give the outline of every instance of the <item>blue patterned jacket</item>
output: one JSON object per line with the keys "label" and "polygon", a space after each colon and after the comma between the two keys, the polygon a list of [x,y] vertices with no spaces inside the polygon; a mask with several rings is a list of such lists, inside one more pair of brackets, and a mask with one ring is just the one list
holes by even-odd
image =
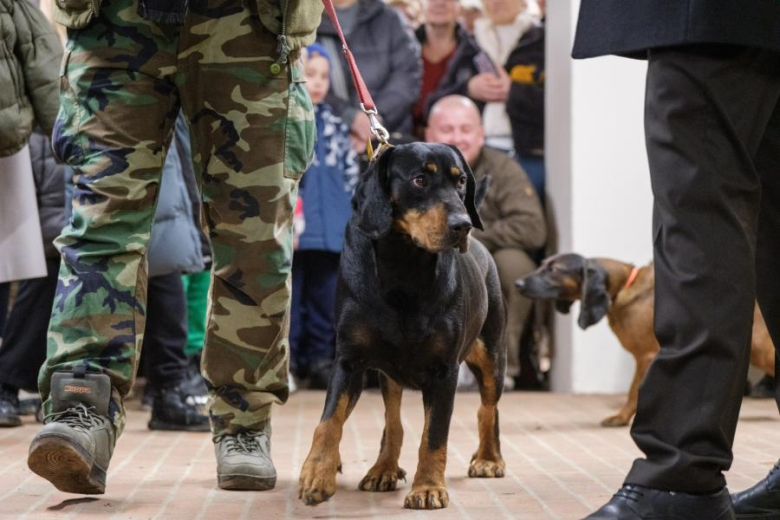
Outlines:
{"label": "blue patterned jacket", "polygon": [[336,115],[328,104],[320,103],[315,108],[317,139],[313,162],[303,177],[300,187],[299,195],[303,200],[305,229],[299,239],[299,250],[319,250],[339,253],[342,249],[345,227],[351,215],[351,199],[359,174],[358,158],[351,146],[348,126]]}

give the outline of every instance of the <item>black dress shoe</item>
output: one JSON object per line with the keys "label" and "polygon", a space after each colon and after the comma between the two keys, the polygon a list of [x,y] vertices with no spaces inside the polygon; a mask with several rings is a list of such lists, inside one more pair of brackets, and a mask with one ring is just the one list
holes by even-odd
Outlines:
{"label": "black dress shoe", "polygon": [[780,461],[770,471],[767,476],[752,487],[744,491],[733,494],[732,499],[737,520],[780,520]]}
{"label": "black dress shoe", "polygon": [[695,495],[684,493],[663,491],[630,484],[626,484],[619,490],[607,504],[589,516],[584,520],[736,520],[728,491],[724,489],[717,493],[708,495]]}

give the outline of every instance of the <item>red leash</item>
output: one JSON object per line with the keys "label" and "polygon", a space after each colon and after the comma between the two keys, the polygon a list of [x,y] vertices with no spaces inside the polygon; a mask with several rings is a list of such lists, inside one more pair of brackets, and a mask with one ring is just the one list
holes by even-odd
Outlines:
{"label": "red leash", "polygon": [[383,144],[388,144],[389,133],[379,121],[376,107],[368,89],[359,71],[353,55],[349,49],[338,19],[332,0],[322,0],[327,14],[335,28],[341,40],[343,47],[343,51],[349,65],[353,81],[357,90],[357,93],[361,103],[361,110],[368,116],[371,126],[371,131],[378,140]]}

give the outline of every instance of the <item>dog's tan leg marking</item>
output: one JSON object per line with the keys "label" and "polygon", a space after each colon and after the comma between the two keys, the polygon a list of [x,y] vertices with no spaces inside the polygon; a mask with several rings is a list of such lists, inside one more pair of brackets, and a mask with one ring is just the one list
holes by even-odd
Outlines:
{"label": "dog's tan leg marking", "polygon": [[636,358],[636,370],[628,393],[626,402],[618,413],[605,419],[601,422],[601,426],[608,427],[618,427],[627,426],[636,413],[638,400],[638,389],[656,353],[650,355]]}
{"label": "dog's tan leg marking", "polygon": [[418,465],[411,491],[405,496],[404,507],[411,509],[437,509],[446,508],[449,503],[449,497],[445,482],[444,475],[447,459],[447,448],[446,444],[434,450],[429,450],[430,412],[426,410],[424,430],[419,450]]}
{"label": "dog's tan leg marking", "polygon": [[392,491],[396,489],[398,480],[405,479],[406,473],[398,464],[403,440],[403,430],[400,412],[403,388],[384,374],[380,374],[383,398],[385,406],[385,424],[379,456],[375,464],[367,473],[358,486],[362,491]]}
{"label": "dog's tan leg marking", "polygon": [[335,411],[330,418],[320,422],[315,431],[311,449],[303,466],[299,480],[299,498],[309,505],[316,505],[329,499],[336,492],[336,475],[341,469],[339,446],[343,431],[343,425],[354,407],[355,402],[350,402],[349,395],[345,393],[339,397],[338,403]]}
{"label": "dog's tan leg marking", "polygon": [[496,366],[494,361],[490,356],[482,340],[478,340],[466,358],[467,365],[477,368],[481,373],[481,377],[478,377],[481,399],[481,404],[477,414],[478,420],[479,446],[472,458],[468,472],[469,477],[498,478],[505,476],[505,463],[501,455],[500,448],[497,402],[500,394],[496,387],[500,375],[496,374]]}

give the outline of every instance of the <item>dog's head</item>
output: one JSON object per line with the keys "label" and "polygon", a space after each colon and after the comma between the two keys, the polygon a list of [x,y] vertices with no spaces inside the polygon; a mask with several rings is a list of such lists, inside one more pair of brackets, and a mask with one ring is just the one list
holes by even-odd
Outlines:
{"label": "dog's head", "polygon": [[567,314],[574,301],[581,300],[581,305],[578,323],[581,328],[585,329],[601,320],[607,314],[611,301],[607,290],[608,278],[606,269],[596,260],[588,259],[576,254],[560,254],[545,259],[537,270],[525,277],[516,281],[516,285],[522,294],[531,299],[556,299],[556,310]]}
{"label": "dog's head", "polygon": [[456,246],[462,253],[467,251],[471,227],[483,229],[477,209],[486,192],[489,180],[485,178],[477,188],[473,172],[456,147],[442,144],[411,143],[387,149],[374,159],[361,177],[352,201],[354,222],[360,232],[375,240],[387,235],[391,230],[407,235],[418,246],[434,254]]}

